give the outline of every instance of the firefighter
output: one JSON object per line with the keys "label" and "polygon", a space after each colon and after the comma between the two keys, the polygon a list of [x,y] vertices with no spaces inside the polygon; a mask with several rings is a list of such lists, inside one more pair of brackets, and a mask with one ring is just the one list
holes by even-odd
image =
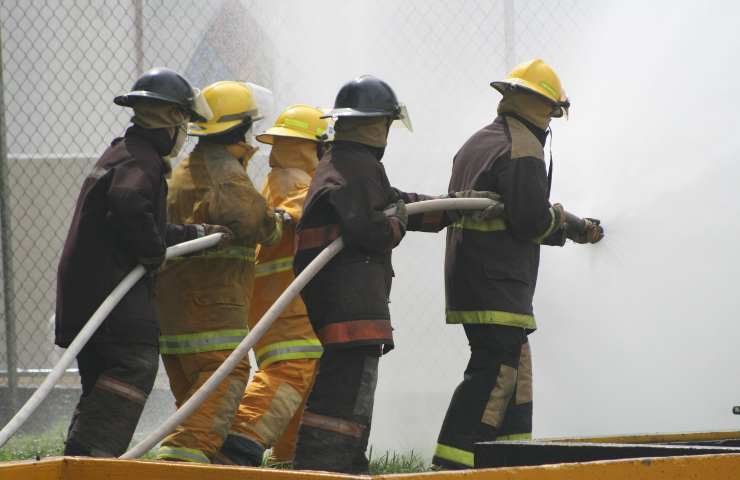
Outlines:
{"label": "firefighter", "polygon": [[[400,120],[410,129],[410,120],[404,106],[400,104],[390,86],[376,77],[364,75],[345,84],[338,93],[331,116],[336,118],[335,135],[331,148],[321,159],[310,187],[297,232],[294,270],[297,275],[328,245],[341,234],[345,248],[307,284],[302,293],[311,323],[325,350],[313,390],[309,396],[299,432],[294,463],[295,468],[354,473],[368,472],[368,460],[365,455],[370,429],[379,358],[394,347],[388,304],[392,277],[391,250],[398,245],[407,230],[425,230],[427,225],[438,225],[441,215],[407,215],[405,204],[432,197],[402,192],[391,187],[381,162],[386,146],[389,127],[394,120]],[[484,197],[490,194],[475,192]]]}
{"label": "firefighter", "polygon": [[[303,301],[298,296],[284,311],[254,348],[258,369],[247,388],[221,453],[235,464],[256,466],[261,465],[265,449],[272,447],[272,462],[284,463],[293,461],[297,431],[323,348],[311,327]],[[326,138],[328,122],[321,118],[322,111],[310,105],[291,105],[278,117],[274,126],[255,138],[259,141],[272,146],[269,163],[271,168],[262,191],[269,206],[283,212],[296,222],[301,218],[305,198],[318,161],[318,151]],[[258,247],[254,295],[249,316],[250,329],[254,326],[294,279],[293,259],[295,224],[285,225],[282,242],[271,246]]]}
{"label": "firefighter", "polygon": [[551,119],[567,114],[569,101],[555,72],[541,60],[532,60],[516,67],[506,80],[491,83],[502,95],[496,120],[473,135],[462,147],[454,158],[450,189],[496,190],[504,202],[505,218],[481,219],[474,214],[462,216],[448,228],[445,266],[446,304],[446,322],[463,325],[472,352],[463,379],[454,393],[442,426],[433,462],[439,468],[472,468],[474,464],[473,444],[479,441],[529,439],[532,431],[532,371],[530,348],[526,336],[536,329],[532,305],[539,263],[540,245],[563,246],[567,237],[578,243],[597,243],[604,235],[598,219],[579,219],[567,214],[559,204],[551,205],[549,201],[552,161],[548,173],[544,159],[544,148]]}
{"label": "firefighter", "polygon": [[[174,170],[167,199],[168,217],[172,221],[217,223],[231,228],[234,237],[228,246],[168,262],[163,266],[157,291],[157,304],[162,326],[160,349],[177,407],[181,406],[212,374],[247,334],[247,320],[254,279],[255,248],[257,243],[272,244],[281,239],[282,222],[255,189],[246,173],[247,164],[257,149],[246,142],[246,137],[259,113],[250,87],[242,82],[222,81],[205,87],[203,95],[214,114],[210,121],[191,123],[187,134],[199,138],[195,149]],[[207,399],[203,405],[163,441],[157,459],[205,463],[219,462],[217,457],[245,388],[249,372],[249,362],[247,356]]]}
{"label": "firefighter", "polygon": [[175,225],[166,223],[166,176],[170,172],[169,159],[177,154],[185,138],[185,129],[188,119],[205,120],[211,114],[186,79],[172,70],[161,68],[145,72],[134,84],[131,92],[114,98],[116,105],[133,108],[132,126],[105,151],[83,183],[58,269],[55,326],[55,343],[64,349],[68,346],[101,303],[121,280],[140,263],[150,273],[132,287],[77,356],[82,388],[82,395],[73,415],[64,450],[64,455],[107,457],[115,457],[125,453],[155,379],[158,366],[157,344],[159,329],[153,298],[153,275],[164,260],[166,247],[210,233],[227,230],[211,225]]}

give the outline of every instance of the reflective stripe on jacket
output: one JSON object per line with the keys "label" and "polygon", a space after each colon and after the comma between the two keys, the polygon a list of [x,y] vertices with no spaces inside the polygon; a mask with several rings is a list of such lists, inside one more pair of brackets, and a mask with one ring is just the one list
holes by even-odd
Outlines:
{"label": "reflective stripe on jacket", "polygon": [[159,275],[157,298],[161,327],[161,352],[174,354],[234,348],[245,334],[254,280],[255,250],[257,243],[280,240],[281,230],[272,210],[251,183],[244,166],[224,146],[205,143],[201,141],[189,156],[174,169],[168,197],[168,217],[182,219],[192,222],[226,226],[232,230],[234,237],[229,246],[199,253],[167,263]]}
{"label": "reflective stripe on jacket", "polygon": [[549,188],[543,149],[546,133],[512,115],[504,115],[474,134],[455,156],[449,191],[469,190],[492,191],[501,193],[505,206],[505,220],[477,221],[468,216],[462,217],[448,227],[445,268],[446,304],[446,318],[448,323],[485,323],[515,326],[534,330],[536,326],[532,306],[539,264],[540,244],[562,245],[565,237],[562,228],[556,227],[549,199]]}

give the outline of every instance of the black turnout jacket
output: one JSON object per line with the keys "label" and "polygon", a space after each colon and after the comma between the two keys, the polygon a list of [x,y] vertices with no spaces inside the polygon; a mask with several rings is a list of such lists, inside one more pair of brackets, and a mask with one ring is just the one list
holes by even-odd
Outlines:
{"label": "black turnout jacket", "polygon": [[[170,166],[161,158],[171,151],[173,141],[165,129],[148,130],[132,125],[122,138],[116,138],[99,159],[88,176],[84,181],[58,267],[55,330],[55,344],[66,348],[97,308],[116,286],[141,260],[162,257],[167,246],[195,238],[199,235],[194,225],[171,225],[166,223],[167,174]],[[93,341],[158,344],[159,328],[155,312],[151,280],[145,277],[134,286],[107,318],[93,337]]]}
{"label": "black turnout jacket", "polygon": [[[387,217],[382,211],[400,198],[408,204],[432,197],[402,192],[391,187],[381,160],[384,150],[349,141],[335,141],[332,147],[322,158],[317,168],[305,202],[303,215],[297,227],[294,269],[297,275],[327,246],[340,235],[344,238],[345,248],[301,291],[313,327],[325,348],[343,348],[361,345],[384,345],[384,350],[389,351],[394,345],[388,304],[392,278],[391,251],[399,242],[402,235],[396,219]],[[410,217],[408,229],[422,231],[425,221],[423,214]]]}
{"label": "black turnout jacket", "polygon": [[448,323],[493,324],[516,326],[532,330],[536,328],[532,304],[537,279],[541,244],[563,246],[565,239],[564,229],[557,222],[549,201],[549,183],[543,151],[547,133],[512,113],[497,116],[494,122],[478,131],[463,145],[454,158],[449,190],[458,191],[471,189],[497,192],[502,195],[505,206],[505,218],[491,221],[474,221],[470,216],[462,216],[448,227],[445,260],[446,318]]}

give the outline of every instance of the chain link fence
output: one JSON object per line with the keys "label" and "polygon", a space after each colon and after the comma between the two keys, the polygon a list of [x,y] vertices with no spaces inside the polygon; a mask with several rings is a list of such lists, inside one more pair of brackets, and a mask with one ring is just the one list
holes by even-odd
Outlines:
{"label": "chain link fence", "polygon": [[[56,267],[79,190],[88,171],[111,140],[124,132],[131,112],[113,105],[112,97],[126,91],[140,73],[154,66],[167,66],[183,73],[198,87],[223,79],[248,80],[274,92],[267,117],[255,130],[268,127],[279,111],[293,102],[329,107],[340,84],[362,73],[372,73],[388,81],[411,110],[415,133],[392,132],[385,160],[391,181],[401,189],[430,193],[445,192],[452,156],[469,135],[493,118],[498,98],[487,85],[525,58],[540,57],[555,64],[568,58],[569,38],[586,22],[594,7],[584,0],[479,0],[333,1],[317,2],[250,0],[197,1],[189,0],[4,0],[0,5],[0,113],[4,120],[0,127],[2,287],[0,295],[0,381],[9,399],[1,405],[7,418],[20,391],[34,388],[59,357],[52,344]],[[428,451],[432,446],[450,395],[468,357],[463,335],[456,329],[444,327],[442,278],[443,236],[411,235],[398,250],[392,307],[398,347],[381,365],[374,443],[392,448]],[[262,145],[248,171],[259,186],[266,172],[269,150]],[[76,385],[78,379],[70,374],[69,385]]]}

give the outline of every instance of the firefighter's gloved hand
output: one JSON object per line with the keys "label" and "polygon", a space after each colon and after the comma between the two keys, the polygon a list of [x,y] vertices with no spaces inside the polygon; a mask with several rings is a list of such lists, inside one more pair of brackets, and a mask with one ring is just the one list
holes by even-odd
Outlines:
{"label": "firefighter's gloved hand", "polygon": [[202,224],[204,236],[219,233],[223,234],[220,241],[215,247],[224,247],[229,245],[233,239],[234,235],[232,231],[227,227],[219,225]]}
{"label": "firefighter's gloved hand", "polygon": [[284,210],[282,209],[275,209],[274,211],[276,218],[284,224],[289,225],[293,223],[293,219],[291,215]]}
{"label": "firefighter's gloved hand", "polygon": [[576,243],[583,244],[594,244],[600,241],[604,236],[604,230],[600,223],[600,220],[592,218],[583,218],[581,223],[575,225],[570,223],[566,224],[566,234],[568,238]]}
{"label": "firefighter's gloved hand", "polygon": [[394,203],[389,205],[383,210],[387,211],[392,210],[388,215],[390,226],[393,231],[394,241],[394,246],[399,244],[406,232],[408,221],[408,214],[404,201],[400,199]]}
{"label": "firefighter's gloved hand", "polygon": [[454,198],[483,198],[492,200],[494,203],[482,210],[463,212],[467,215],[477,221],[486,221],[503,216],[504,212],[504,205],[499,194],[495,192],[471,190],[463,190],[465,191],[454,192]]}

